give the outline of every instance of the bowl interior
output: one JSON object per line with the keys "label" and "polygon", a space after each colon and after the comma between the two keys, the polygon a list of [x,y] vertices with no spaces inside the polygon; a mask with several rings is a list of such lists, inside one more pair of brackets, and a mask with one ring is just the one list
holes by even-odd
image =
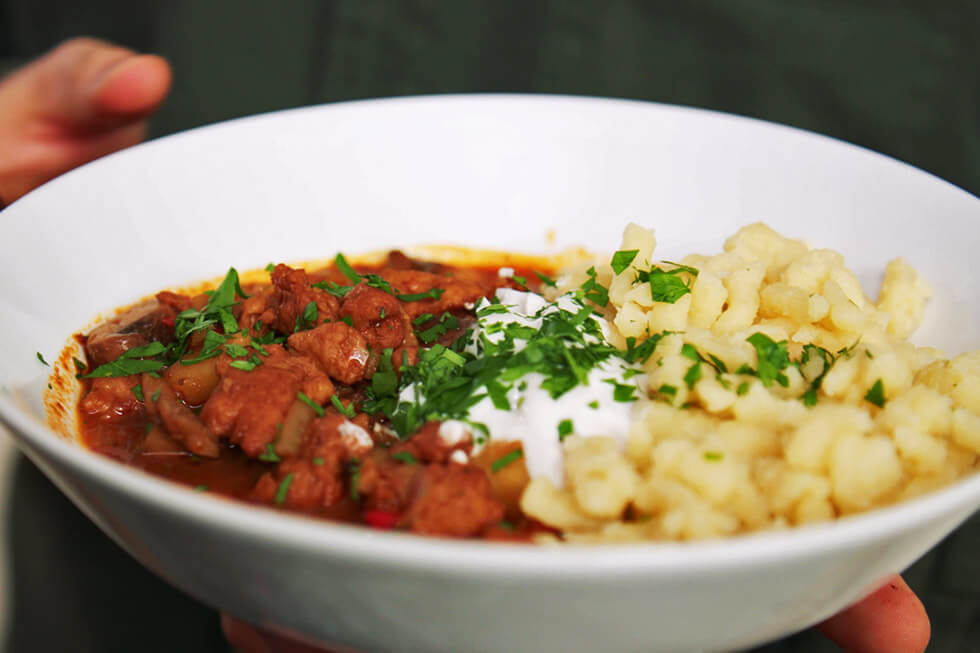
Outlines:
{"label": "bowl interior", "polygon": [[[715,252],[736,228],[761,219],[785,234],[841,251],[873,297],[886,261],[901,254],[936,288],[925,323],[913,340],[942,347],[949,355],[980,347],[980,278],[968,267],[980,238],[980,203],[977,198],[926,173],[854,146],[785,127],[721,114],[652,104],[577,98],[504,96],[458,97],[447,96],[331,105],[244,119],[148,143],[73,171],[13,204],[0,217],[0,312],[0,415],[34,444],[53,439],[43,427],[43,391],[49,369],[40,365],[34,352],[54,360],[68,337],[102,313],[162,289],[220,276],[231,264],[241,270],[263,266],[270,261],[299,261],[414,244],[446,243],[541,253],[579,244],[600,252],[616,250],[623,225],[631,221],[656,228],[659,257],[672,259],[693,251]],[[819,527],[819,536],[786,534],[727,545],[703,545],[723,565],[741,550],[762,559],[787,541],[803,546],[831,545],[839,532],[857,536],[980,504],[980,479],[975,477],[918,506],[890,509],[892,517],[861,517],[845,528]],[[190,499],[100,459],[59,450],[57,456],[190,510]],[[257,532],[272,521],[308,535],[321,525],[268,513],[244,519],[241,507],[206,501],[213,516]],[[479,549],[429,543],[399,545],[402,557],[428,549],[427,565],[488,559]],[[335,544],[377,552],[358,532],[334,528]],[[563,574],[562,559],[532,555],[542,573]],[[684,559],[685,552],[660,549],[654,566]],[[593,571],[618,567],[622,561],[603,556],[593,559]],[[500,564],[519,558],[509,553],[498,556]],[[437,560],[447,550],[458,558]]]}

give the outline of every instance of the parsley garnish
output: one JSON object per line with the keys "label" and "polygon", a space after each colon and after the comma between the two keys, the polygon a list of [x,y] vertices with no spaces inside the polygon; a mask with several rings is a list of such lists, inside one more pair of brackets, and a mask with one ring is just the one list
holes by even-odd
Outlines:
{"label": "parsley garnish", "polygon": [[305,307],[302,313],[298,318],[293,332],[297,332],[312,328],[316,325],[318,314],[318,308],[315,301],[310,301]]}
{"label": "parsley garnish", "polygon": [[541,273],[542,272],[535,271],[535,274],[542,283],[547,286],[556,288],[557,284],[555,280]]}
{"label": "parsley garnish", "polygon": [[143,390],[141,384],[137,383],[136,385],[132,386],[131,390],[136,397],[140,402],[144,402],[144,397]]}
{"label": "parsley garnish", "polygon": [[523,449],[516,449],[497,459],[491,464],[491,471],[495,473],[512,463],[522,458],[523,456]]}
{"label": "parsley garnish", "polygon": [[587,404],[589,408],[593,409],[594,410],[598,410],[600,406],[599,402],[597,400],[593,400]]}
{"label": "parsley garnish", "polygon": [[397,460],[403,463],[413,465],[417,464],[417,462],[413,455],[408,451],[400,451],[391,455],[392,459]]}
{"label": "parsley garnish", "polygon": [[714,462],[719,461],[723,459],[723,455],[721,452],[713,451],[705,451],[704,456],[705,460]]}
{"label": "parsley garnish", "polygon": [[350,265],[342,254],[338,253],[335,258],[335,264],[338,269],[351,283],[355,284],[359,283],[362,279],[361,275],[356,272]]}
{"label": "parsley garnish", "polygon": [[76,378],[82,378],[87,368],[87,364],[83,361],[77,357],[73,357],[73,361],[75,365],[76,371]]}
{"label": "parsley garnish", "polygon": [[281,505],[285,502],[291,482],[292,482],[294,475],[293,473],[288,473],[282,480],[279,485],[274,498],[276,504]]}
{"label": "parsley garnish", "polygon": [[352,418],[355,416],[355,412],[352,401],[349,405],[345,406],[336,395],[331,395],[331,402],[336,409],[343,415],[348,418]]}
{"label": "parsley garnish", "polygon": [[572,419],[562,419],[558,424],[557,428],[559,441],[563,441],[567,436],[571,435],[574,429]]}
{"label": "parsley garnish", "polygon": [[749,390],[750,386],[748,382],[742,382],[736,389],[736,393],[738,396],[742,396],[746,394]]}
{"label": "parsley garnish", "polygon": [[590,267],[587,271],[588,278],[586,282],[582,284],[581,288],[584,292],[584,298],[603,308],[608,305],[608,289],[597,282],[597,274],[594,267]]}
{"label": "parsley garnish", "polygon": [[395,294],[394,296],[398,299],[405,302],[414,302],[429,299],[439,299],[445,291],[443,288],[433,288],[428,291],[419,293],[401,294]]}
{"label": "parsley garnish", "polygon": [[151,400],[156,403],[159,399],[161,394],[161,390],[159,387],[151,396]]}
{"label": "parsley garnish", "polygon": [[683,378],[688,389],[691,390],[697,382],[702,378],[701,361],[699,360],[688,369]]}
{"label": "parsley garnish", "polygon": [[883,381],[879,378],[871,387],[864,396],[864,399],[880,408],[883,407],[886,401],[884,391]]}
{"label": "parsley garnish", "polygon": [[633,249],[635,250],[622,250],[615,252],[611,260],[611,266],[615,274],[618,275],[628,268],[636,257],[639,250]]}
{"label": "parsley garnish", "polygon": [[667,384],[662,384],[657,390],[658,393],[672,398],[676,396],[677,392],[677,388],[675,386]]}
{"label": "parsley garnish", "polygon": [[200,484],[200,485],[195,486],[194,490],[197,491],[201,492],[205,492],[209,489],[207,485]]}
{"label": "parsley garnish", "polygon": [[321,457],[316,457],[312,459],[312,463],[317,466],[323,465],[325,460]]}
{"label": "parsley garnish", "polygon": [[257,459],[264,462],[270,462],[277,463],[282,460],[273,447],[272,443],[267,443],[263,452],[258,455]]}
{"label": "parsley garnish", "polygon": [[347,462],[347,467],[350,478],[349,482],[351,499],[355,501],[359,501],[359,495],[358,488],[361,466],[359,460],[354,457]]}
{"label": "parsley garnish", "polygon": [[669,303],[673,304],[682,297],[690,292],[690,288],[679,277],[655,267],[650,271],[649,282],[652,299],[657,302]]}
{"label": "parsley garnish", "polygon": [[49,363],[46,361],[40,352],[36,352],[36,356],[39,361],[44,365],[50,367]]}
{"label": "parsley garnish", "polygon": [[144,372],[156,371],[165,368],[165,363],[159,360],[152,359],[168,351],[169,348],[158,342],[153,342],[146,345],[133,348],[125,352],[115,360],[98,367],[81,378],[103,378],[128,376]]}
{"label": "parsley garnish", "polygon": [[747,341],[755,348],[758,355],[758,365],[757,374],[764,386],[769,387],[774,380],[784,387],[788,386],[788,378],[781,371],[790,365],[786,341],[776,342],[761,332],[757,332],[748,337]]}
{"label": "parsley garnish", "polygon": [[318,417],[323,417],[325,413],[322,406],[321,406],[307,395],[300,390],[297,394],[297,398],[314,410]]}

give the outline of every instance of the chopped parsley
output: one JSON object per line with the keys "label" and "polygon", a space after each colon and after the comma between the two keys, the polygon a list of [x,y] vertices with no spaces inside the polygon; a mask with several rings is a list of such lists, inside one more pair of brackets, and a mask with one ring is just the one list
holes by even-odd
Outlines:
{"label": "chopped parsley", "polygon": [[627,269],[637,256],[639,250],[636,249],[632,250],[621,250],[614,253],[611,260],[611,266],[615,274],[618,275]]}
{"label": "chopped parsley", "polygon": [[713,462],[719,461],[723,459],[723,455],[721,452],[713,451],[705,451],[704,456],[705,460]]}
{"label": "chopped parsley", "polygon": [[297,319],[293,332],[297,332],[313,328],[316,324],[318,316],[318,308],[315,301],[310,301],[305,307],[302,313]]}
{"label": "chopped parsley", "polygon": [[675,386],[667,384],[662,384],[657,390],[658,393],[672,398],[676,396],[677,392],[677,388]]}
{"label": "chopped parsley", "polygon": [[312,463],[317,466],[323,465],[325,460],[321,457],[316,457],[312,459]]}
{"label": "chopped parsley", "polygon": [[300,390],[297,394],[297,398],[304,403],[314,410],[317,416],[324,417],[324,408]]}
{"label": "chopped parsley", "polygon": [[151,400],[156,403],[159,399],[162,391],[159,387],[151,396]]}
{"label": "chopped parsley", "polygon": [[417,464],[415,457],[408,451],[403,450],[392,454],[392,460],[393,459],[406,464],[413,465]]}
{"label": "chopped parsley", "polygon": [[865,395],[864,399],[880,408],[883,407],[886,401],[884,388],[882,380],[879,378],[870,388]]}
{"label": "chopped parsley", "polygon": [[495,460],[491,465],[491,470],[494,474],[507,466],[523,457],[523,449],[516,449]]}
{"label": "chopped parsley", "polygon": [[559,441],[564,441],[565,438],[572,434],[574,429],[572,419],[562,419],[558,424],[557,428]]}
{"label": "chopped parsley", "polygon": [[683,378],[686,385],[689,390],[693,389],[694,386],[702,377],[701,361],[699,360],[688,369]]}
{"label": "chopped parsley", "polygon": [[536,271],[535,270],[535,274],[538,278],[545,286],[552,287],[556,287],[557,285],[556,281],[540,272]]}
{"label": "chopped parsley", "polygon": [[136,397],[140,402],[144,402],[144,397],[143,390],[141,384],[137,383],[136,385],[132,386],[131,390]]}
{"label": "chopped parsley", "polygon": [[741,382],[736,388],[736,395],[741,396],[747,394],[750,388],[750,384],[747,382]]}
{"label": "chopped parsley", "polygon": [[773,381],[777,382],[784,387],[788,386],[788,377],[781,371],[787,368],[790,364],[786,341],[776,342],[761,332],[757,332],[748,337],[747,341],[754,347],[758,355],[758,361],[757,374],[764,386],[768,387],[772,385]]}
{"label": "chopped parsley", "polygon": [[345,406],[340,399],[335,395],[331,395],[331,402],[336,409],[343,415],[349,419],[355,417],[355,410],[352,402]]}
{"label": "chopped parsley", "polygon": [[157,358],[169,348],[158,342],[153,342],[146,345],[129,349],[115,360],[98,367],[81,378],[99,378],[120,377],[164,369],[165,363]]}
{"label": "chopped parsley", "polygon": [[277,505],[281,505],[285,502],[288,492],[290,486],[294,477],[294,473],[288,473],[281,481],[277,489],[274,500]]}
{"label": "chopped parsley", "polygon": [[398,299],[405,302],[414,302],[429,299],[438,300],[446,290],[439,288],[433,288],[428,291],[419,293],[399,294],[391,293]]}
{"label": "chopped parsley", "polygon": [[44,365],[50,367],[50,365],[44,358],[40,352],[36,352],[36,356],[39,361]]}
{"label": "chopped parsley", "polygon": [[264,451],[257,456],[257,459],[264,462],[268,462],[277,463],[281,461],[280,456],[276,452],[271,442],[265,445]]}
{"label": "chopped parsley", "polygon": [[194,491],[205,492],[209,489],[207,485],[205,485],[201,484],[194,487]]}
{"label": "chopped parsley", "polygon": [[360,477],[361,465],[358,459],[352,457],[347,464],[347,469],[349,476],[349,488],[350,498],[355,501],[359,501],[360,497],[359,496],[358,486]]}
{"label": "chopped parsley", "polygon": [[588,279],[581,286],[585,299],[591,301],[600,307],[604,307],[608,305],[608,289],[597,281],[597,274],[594,267],[590,267],[587,271]]}
{"label": "chopped parsley", "polygon": [[359,283],[362,279],[361,275],[356,272],[350,265],[342,254],[338,253],[335,258],[334,263],[338,270],[353,284]]}

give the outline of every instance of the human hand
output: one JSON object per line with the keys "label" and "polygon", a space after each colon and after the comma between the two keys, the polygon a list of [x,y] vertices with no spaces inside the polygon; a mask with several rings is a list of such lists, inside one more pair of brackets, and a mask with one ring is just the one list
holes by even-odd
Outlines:
{"label": "human hand", "polygon": [[138,55],[126,49],[93,39],[77,38],[63,43],[42,57],[0,80],[0,198],[9,203],[48,180],[84,163],[140,142],[145,137],[146,119],[163,102],[171,83],[171,69],[163,58],[152,55]]}
{"label": "human hand", "polygon": [[[920,601],[899,575],[889,579],[884,586],[860,602],[846,609],[819,625],[819,629],[836,644],[850,653],[922,653],[930,640],[930,626],[928,617]],[[256,629],[223,613],[221,619],[222,629],[229,643],[240,653],[342,653],[351,650],[344,648],[317,648],[279,635]]]}

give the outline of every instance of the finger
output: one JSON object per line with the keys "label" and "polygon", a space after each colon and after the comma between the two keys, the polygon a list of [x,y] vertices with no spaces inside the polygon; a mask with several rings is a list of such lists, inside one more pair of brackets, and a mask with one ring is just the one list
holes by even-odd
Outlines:
{"label": "finger", "polygon": [[820,624],[819,628],[825,635],[846,651],[856,653],[922,653],[928,644],[931,633],[929,619],[922,604],[901,577],[897,575],[891,578],[878,590],[860,602],[848,608]]}
{"label": "finger", "polygon": [[303,643],[290,638],[255,628],[222,612],[221,617],[221,624],[222,630],[229,644],[239,653],[357,653],[351,649],[342,646],[318,647]]}
{"label": "finger", "polygon": [[42,121],[51,125],[83,132],[103,131],[145,118],[163,101],[170,87],[171,75],[169,65],[162,58],[151,55],[138,55],[129,50],[93,39],[79,38],[64,43],[18,73],[10,82],[16,84],[17,103],[21,119],[27,121]]}

